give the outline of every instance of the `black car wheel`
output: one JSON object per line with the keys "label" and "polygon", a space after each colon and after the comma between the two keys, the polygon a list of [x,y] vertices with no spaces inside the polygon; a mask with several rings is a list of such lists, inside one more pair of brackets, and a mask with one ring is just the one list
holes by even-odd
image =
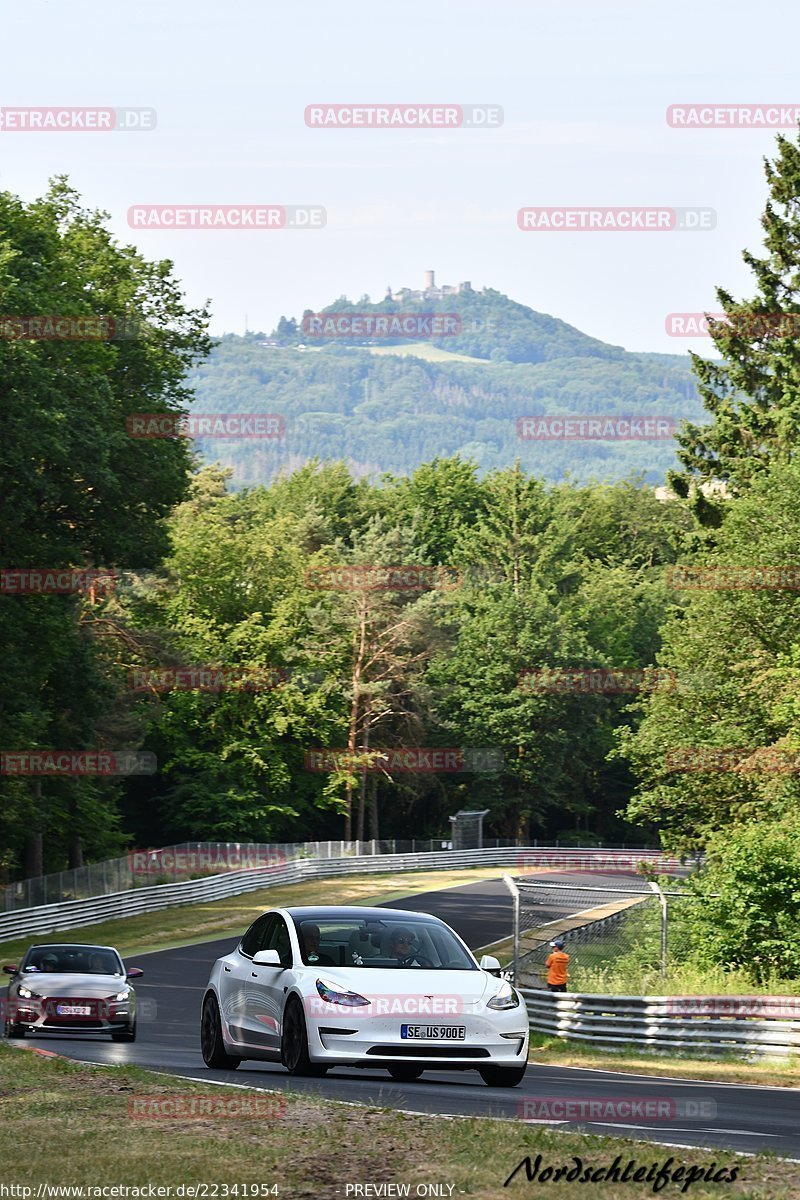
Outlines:
{"label": "black car wheel", "polygon": [[392,1065],[388,1069],[392,1078],[399,1082],[411,1082],[417,1079],[422,1075],[424,1068],[407,1064]]}
{"label": "black car wheel", "polygon": [[513,1087],[521,1083],[525,1075],[527,1063],[516,1067],[490,1066],[480,1068],[481,1077],[486,1085],[492,1087]]}
{"label": "black car wheel", "polygon": [[218,1005],[215,996],[211,994],[205,998],[202,1012],[201,1027],[201,1050],[204,1061],[208,1067],[214,1068],[235,1069],[240,1065],[241,1058],[229,1055],[225,1049],[222,1036],[221,1021]]}
{"label": "black car wheel", "polygon": [[309,1053],[307,1028],[301,1003],[293,997],[288,1001],[284,1014],[281,1041],[281,1061],[291,1075],[304,1076],[323,1076],[328,1069],[325,1065],[313,1063],[310,1058]]}
{"label": "black car wheel", "polygon": [[112,1041],[117,1042],[134,1042],[136,1039],[136,1020],[132,1024],[120,1030],[114,1030],[111,1034]]}
{"label": "black car wheel", "polygon": [[9,1020],[7,1020],[5,1026],[5,1036],[9,1039],[21,1039],[25,1037],[25,1027]]}

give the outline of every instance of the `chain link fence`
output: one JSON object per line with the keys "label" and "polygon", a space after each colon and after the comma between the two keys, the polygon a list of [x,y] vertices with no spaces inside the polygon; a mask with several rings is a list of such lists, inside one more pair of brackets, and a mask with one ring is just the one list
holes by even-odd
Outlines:
{"label": "chain link fence", "polygon": [[564,950],[570,955],[568,990],[578,992],[606,991],[611,987],[621,992],[637,992],[636,983],[651,982],[654,975],[666,976],[670,966],[690,961],[695,940],[694,921],[704,900],[671,881],[667,887],[627,878],[617,883],[537,881],[504,877],[514,897],[513,961],[517,983],[528,988],[546,988],[546,960],[557,937],[564,941]]}

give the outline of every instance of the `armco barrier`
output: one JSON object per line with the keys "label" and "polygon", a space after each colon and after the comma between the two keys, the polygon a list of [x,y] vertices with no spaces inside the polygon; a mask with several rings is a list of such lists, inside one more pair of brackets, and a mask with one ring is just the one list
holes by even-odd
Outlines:
{"label": "armco barrier", "polygon": [[573,1041],[586,1042],[606,1048],[625,1048],[631,1046],[656,1052],[697,1051],[705,1056],[731,1054],[741,1057],[786,1057],[800,1054],[800,996],[702,996],[646,997],[573,993],[558,994],[523,988],[532,1030]]}
{"label": "armco barrier", "polygon": [[[207,902],[260,889],[317,878],[356,874],[492,866],[515,870],[530,869],[530,863],[523,856],[535,852],[522,846],[461,851],[447,850],[428,853],[369,855],[336,859],[324,858],[299,858],[286,864],[234,871],[185,882],[142,887],[107,895],[18,910],[0,915],[0,940],[58,931],[182,905]],[[611,858],[616,852],[630,870],[631,851],[576,849],[573,856],[562,849],[552,850],[552,861],[547,858],[548,850],[537,848],[538,868],[592,870],[592,854],[597,854],[601,870],[607,870]],[[644,861],[653,866],[673,861],[662,859],[659,851],[636,851],[636,861]]]}

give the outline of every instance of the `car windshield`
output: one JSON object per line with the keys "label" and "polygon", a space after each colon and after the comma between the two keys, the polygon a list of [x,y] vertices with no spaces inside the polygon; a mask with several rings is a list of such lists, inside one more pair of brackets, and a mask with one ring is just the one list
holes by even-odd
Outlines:
{"label": "car windshield", "polygon": [[64,973],[110,975],[123,975],[124,971],[118,955],[112,950],[100,947],[69,945],[38,946],[31,949],[22,965],[22,971],[44,973]]}
{"label": "car windshield", "polygon": [[429,921],[401,920],[367,920],[355,918],[333,918],[314,920],[296,920],[303,964],[314,966],[345,966],[349,967],[457,970],[478,970],[477,966],[453,933],[444,925]]}

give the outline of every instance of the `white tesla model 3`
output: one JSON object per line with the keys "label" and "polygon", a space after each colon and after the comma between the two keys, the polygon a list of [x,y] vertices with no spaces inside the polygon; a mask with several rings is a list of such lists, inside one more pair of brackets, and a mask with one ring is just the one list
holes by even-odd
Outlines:
{"label": "white tesla model 3", "polygon": [[425,1069],[450,1070],[476,1069],[489,1086],[510,1087],[520,1083],[526,1070],[529,1033],[527,1010],[521,994],[499,975],[498,960],[485,955],[479,964],[456,932],[436,917],[410,911],[361,907],[317,906],[269,910],[252,924],[234,950],[214,963],[202,1004],[201,1043],[204,1062],[212,1068],[234,1068],[244,1059],[281,1062],[292,1075],[320,1075],[335,1065],[387,1069],[396,1080],[408,1081],[418,1078]]}

